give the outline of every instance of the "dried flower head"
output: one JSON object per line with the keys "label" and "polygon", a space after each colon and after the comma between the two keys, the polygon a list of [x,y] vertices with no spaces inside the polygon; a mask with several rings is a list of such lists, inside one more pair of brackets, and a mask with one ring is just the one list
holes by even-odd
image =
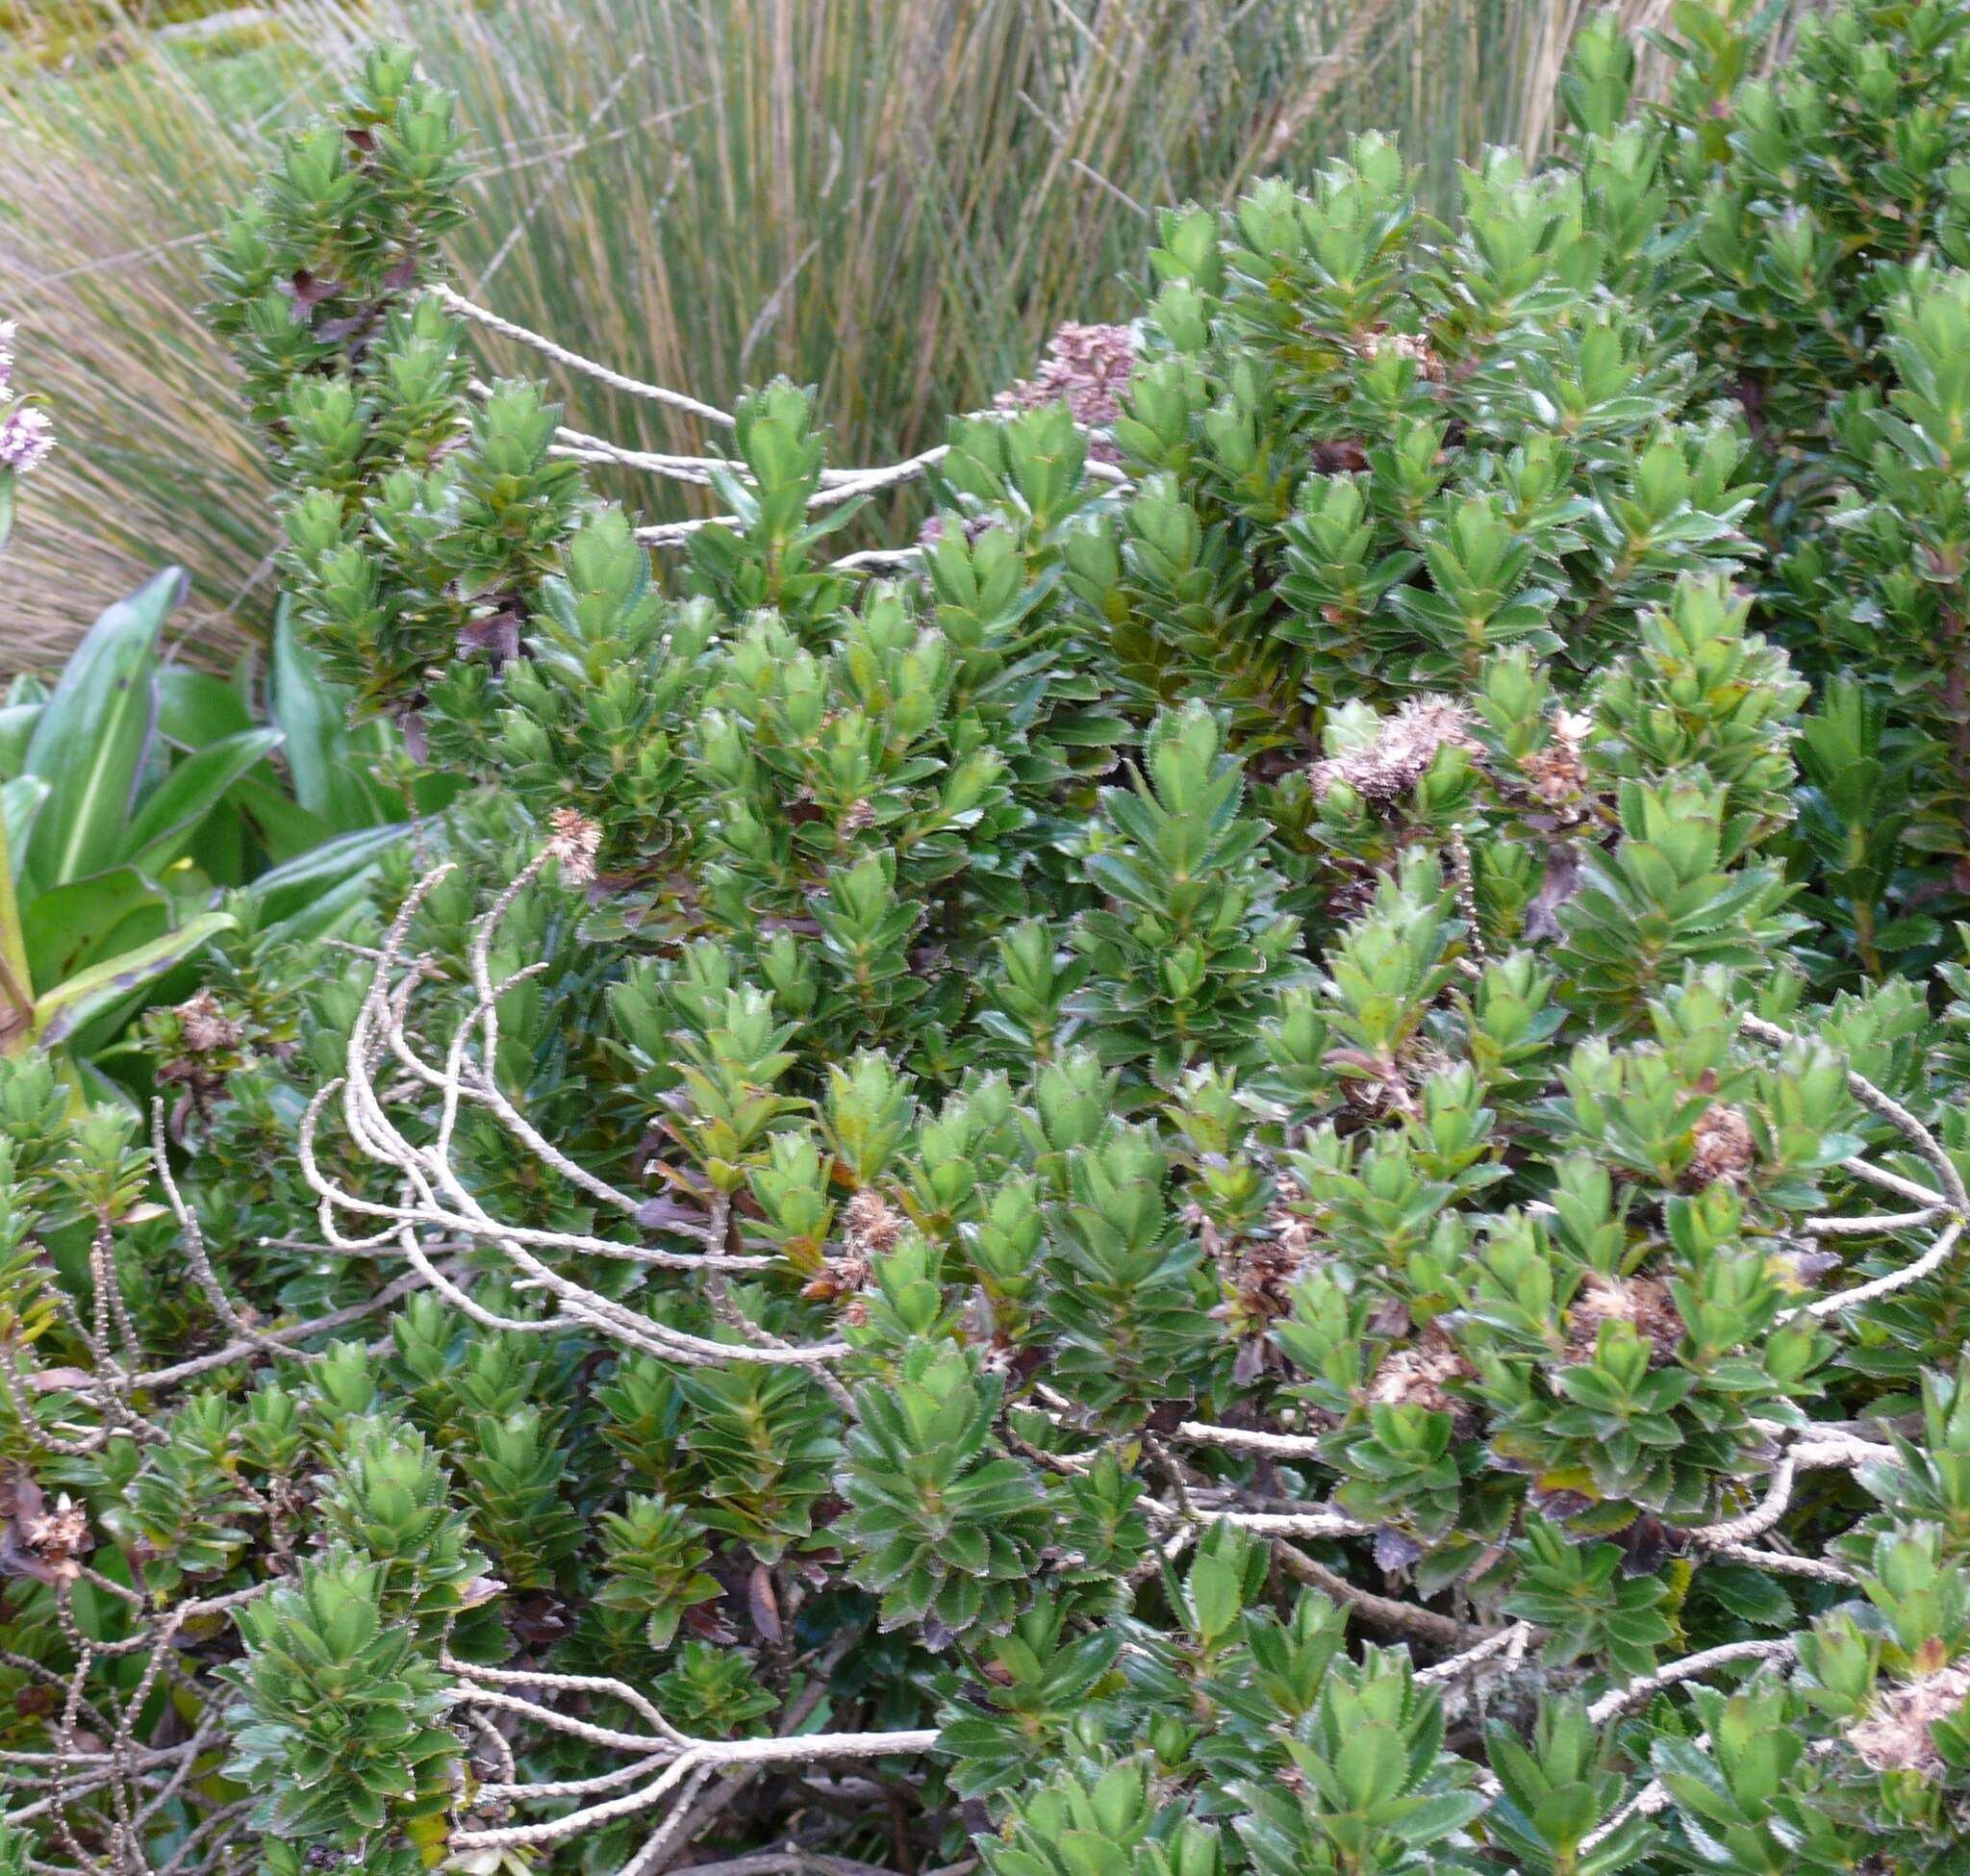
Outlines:
{"label": "dried flower head", "polygon": [[[1007,411],[1029,410],[1064,399],[1077,422],[1095,429],[1106,429],[1121,413],[1121,402],[1135,358],[1134,336],[1127,325],[1068,322],[1059,327],[1048,344],[1047,355],[1031,379],[1022,381],[996,395],[995,407]],[[1092,441],[1089,455],[1099,462],[1118,463],[1121,453],[1103,438]]]}
{"label": "dried flower head", "polygon": [[14,409],[0,424],[0,467],[23,473],[35,469],[53,449],[56,440],[52,421],[44,411],[34,405],[23,404]]}
{"label": "dried flower head", "polygon": [[1292,1310],[1292,1286],[1315,1256],[1317,1230],[1310,1221],[1279,1205],[1268,1212],[1264,1231],[1246,1235],[1224,1232],[1194,1203],[1183,1207],[1185,1223],[1198,1233],[1201,1250],[1217,1266],[1226,1297],[1208,1313],[1226,1325],[1239,1343],[1234,1371],[1245,1383],[1254,1380],[1275,1355],[1266,1337],[1271,1326]]}
{"label": "dried flower head", "polygon": [[1452,1384],[1472,1376],[1472,1367],[1434,1324],[1425,1329],[1414,1345],[1393,1349],[1381,1359],[1366,1390],[1371,1403],[1389,1406],[1415,1406],[1429,1411],[1452,1414],[1462,1435],[1476,1419],[1470,1405],[1449,1391]]}
{"label": "dried flower head", "polygon": [[1654,1277],[1610,1278],[1590,1272],[1568,1311],[1567,1356],[1571,1363],[1592,1358],[1603,1322],[1629,1323],[1650,1345],[1651,1367],[1671,1363],[1685,1329],[1665,1282]]}
{"label": "dried flower head", "polygon": [[1316,796],[1324,799],[1337,782],[1344,782],[1370,802],[1384,803],[1403,799],[1428,770],[1440,748],[1454,747],[1476,754],[1481,748],[1469,732],[1468,717],[1457,703],[1447,697],[1427,696],[1408,700],[1384,722],[1372,741],[1315,763],[1309,772]]}
{"label": "dried flower head", "polygon": [[1593,719],[1584,713],[1561,709],[1552,718],[1552,738],[1543,748],[1521,758],[1520,767],[1533,794],[1550,806],[1562,807],[1577,800],[1586,788],[1587,774],[1581,749],[1593,727]]}
{"label": "dried flower head", "polygon": [[64,1493],[58,1497],[54,1508],[23,1522],[23,1536],[28,1546],[61,1574],[80,1574],[76,1559],[91,1547],[87,1513]]}
{"label": "dried flower head", "polygon": [[551,836],[546,850],[560,862],[562,881],[568,886],[586,885],[595,877],[595,859],[600,847],[601,829],[596,824],[573,809],[560,807],[550,814]]}
{"label": "dried flower head", "polygon": [[183,1044],[188,1051],[199,1053],[210,1053],[237,1047],[242,1039],[242,1026],[227,1017],[214,994],[207,988],[175,1009]]}
{"label": "dried flower head", "polygon": [[0,1516],[7,1518],[0,1530],[0,1575],[22,1576],[49,1584],[72,1582],[81,1574],[80,1559],[94,1548],[86,1510],[63,1492],[50,1506],[38,1483],[26,1473],[18,1473],[0,1486]]}
{"label": "dried flower head", "polygon": [[1591,734],[1594,726],[1594,719],[1589,713],[1561,708],[1554,712],[1552,725],[1555,738],[1578,749]]}
{"label": "dried flower head", "polygon": [[826,1258],[821,1271],[804,1283],[799,1293],[804,1300],[833,1303],[846,1299],[857,1300],[865,1288],[871,1273],[869,1259],[862,1255],[850,1255]]}
{"label": "dried flower head", "polygon": [[1392,331],[1382,327],[1367,334],[1360,342],[1362,358],[1371,361],[1387,354],[1414,362],[1419,368],[1419,374],[1429,383],[1443,383],[1447,375],[1444,366],[1426,336]]}
{"label": "dried flower head", "polygon": [[1955,1715],[1970,1696],[1970,1665],[1953,1663],[1922,1679],[1882,1691],[1868,1714],[1847,1731],[1847,1741],[1862,1762],[1875,1771],[1907,1770],[1932,1777],[1943,1771],[1943,1761],[1932,1735],[1932,1724]]}
{"label": "dried flower head", "polygon": [[1305,1266],[1315,1234],[1309,1222],[1289,1214],[1286,1228],[1269,1235],[1228,1237],[1209,1227],[1200,1233],[1203,1250],[1215,1259],[1233,1298],[1214,1313],[1250,1327],[1261,1327],[1289,1313],[1291,1306],[1290,1287]]}
{"label": "dried flower head", "polygon": [[885,1253],[893,1247],[903,1227],[903,1218],[879,1193],[866,1189],[858,1191],[849,1199],[843,1211],[844,1237],[851,1254],[863,1256]]}
{"label": "dried flower head", "polygon": [[[1001,524],[996,516],[977,516],[961,519],[960,524],[967,545],[973,545],[984,535]],[[947,521],[942,515],[933,515],[924,520],[919,532],[918,543],[923,547],[933,546],[943,539]]]}
{"label": "dried flower head", "polygon": [[1711,1104],[1699,1119],[1693,1130],[1693,1154],[1685,1175],[1686,1182],[1693,1187],[1705,1187],[1721,1181],[1735,1184],[1751,1166],[1755,1157],[1755,1141],[1750,1125],[1741,1111],[1724,1103]]}

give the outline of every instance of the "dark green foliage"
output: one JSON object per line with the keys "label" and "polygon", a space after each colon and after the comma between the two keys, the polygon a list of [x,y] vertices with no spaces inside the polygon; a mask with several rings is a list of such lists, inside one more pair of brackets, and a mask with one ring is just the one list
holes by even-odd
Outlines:
{"label": "dark green foliage", "polygon": [[263,1796],[263,1828],[277,1836],[319,1840],[337,1849],[359,1852],[437,1814],[443,1808],[447,1769],[459,1752],[457,1737],[441,1723],[448,1704],[442,1677],[418,1656],[414,1632],[383,1622],[377,1568],[348,1549],[337,1548],[304,1566],[294,1587],[277,1586],[240,1617],[247,1656],[236,1678],[242,1698],[235,1726],[233,1773]]}
{"label": "dark green foliage", "polygon": [[[211,984],[239,1028],[174,1168],[211,1253],[193,1247],[126,1121],[69,1103],[43,1062],[0,1065],[0,1268],[7,1281],[5,1741],[27,1752],[84,1728],[230,1748],[129,1827],[110,1779],[68,1802],[80,1842],[136,1829],[154,1863],[234,1801],[266,1866],[628,1872],[765,1852],[1016,1876],[1675,1876],[1954,1869],[1970,1815],[1970,1304],[1961,1256],[1970,957],[1962,950],[1951,611],[1965,557],[1961,130],[1970,85],[1957,12],[1864,0],[1803,32],[1795,71],[1751,83],[1754,21],[1691,0],[1673,11],[1670,102],[1630,115],[1631,50],[1597,24],[1564,88],[1570,143],[1544,170],[1501,154],[1468,176],[1453,231],[1424,222],[1397,151],[1368,137],[1311,180],[1160,217],[1122,413],[1095,438],[1059,407],[954,425],[933,536],[899,572],[834,561],[826,444],[798,387],[748,393],[671,592],[622,515],[595,503],[527,385],[467,404],[460,331],[433,283],[462,145],[448,110],[393,52],[369,60],[338,129],[307,134],[214,261],[222,310],[290,494],[285,577],[317,655],[477,788],[375,875],[398,925],[312,952],[243,923],[213,948]],[[41,1699],[77,1671],[94,1715]]]}

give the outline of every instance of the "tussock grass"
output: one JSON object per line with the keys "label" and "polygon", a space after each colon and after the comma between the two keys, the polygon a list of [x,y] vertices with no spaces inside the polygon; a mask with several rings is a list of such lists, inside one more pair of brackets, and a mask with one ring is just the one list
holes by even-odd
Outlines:
{"label": "tussock grass", "polygon": [[[1223,200],[1261,168],[1303,172],[1355,128],[1399,130],[1443,203],[1454,160],[1550,127],[1525,101],[1547,99],[1579,0],[489,0],[287,1],[284,38],[229,58],[194,57],[124,29],[113,69],[54,72],[27,62],[0,63],[0,113],[13,170],[0,216],[0,314],[23,321],[21,378],[52,396],[63,444],[27,491],[12,554],[11,662],[61,646],[95,608],[166,558],[188,563],[198,583],[185,621],[210,658],[256,638],[271,599],[265,483],[241,424],[225,361],[199,322],[199,241],[266,170],[282,129],[320,101],[354,48],[378,31],[415,38],[433,76],[457,89],[483,153],[477,219],[453,244],[464,291],[594,357],[721,401],[780,370],[816,384],[846,460],[876,461],[935,440],[944,418],[1027,370],[1045,335],[1063,318],[1124,315],[1153,209],[1188,198]],[[578,378],[557,383],[579,426],[655,448],[688,440],[668,418]],[[486,362],[497,371],[537,371],[531,356],[492,340]],[[663,494],[624,480],[615,492],[662,513]]]}

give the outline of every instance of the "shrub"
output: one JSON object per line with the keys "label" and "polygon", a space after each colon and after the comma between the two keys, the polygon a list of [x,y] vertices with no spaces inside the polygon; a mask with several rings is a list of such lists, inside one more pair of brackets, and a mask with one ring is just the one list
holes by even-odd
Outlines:
{"label": "shrub", "polygon": [[[49,1753],[61,1867],[257,1834],[265,1867],[659,1869],[694,1852],[1050,1873],[1945,1870],[1960,1856],[1970,1692],[1962,1071],[1970,964],[1912,976],[1926,951],[1818,914],[1861,860],[1823,838],[1842,788],[1870,786],[1838,739],[1931,734],[1879,671],[1823,676],[1771,583],[1869,511],[1877,559],[1903,503],[1947,498],[1959,279],[1937,258],[1885,314],[1904,381],[1848,498],[1816,518],[1775,493],[1795,465],[1745,418],[1732,301],[1684,223],[1703,126],[1760,108],[1740,86],[1686,129],[1689,89],[1745,60],[1742,21],[1683,7],[1680,102],[1629,122],[1620,43],[1596,33],[1566,89],[1573,155],[1544,172],[1501,156],[1469,174],[1458,233],[1430,237],[1392,146],[1364,139],[1301,194],[1261,184],[1232,212],[1164,218],[1126,394],[1099,440],[1056,404],[955,424],[933,535],[897,578],[838,557],[812,396],[780,381],[744,399],[676,593],[655,585],[635,525],[550,451],[555,408],[523,384],[467,399],[432,237],[454,209],[457,120],[399,52],[370,56],[337,125],[305,135],[215,253],[215,283],[282,487],[294,614],[326,665],[477,786],[425,840],[382,861],[391,925],[312,957],[228,944],[214,1004],[256,1013],[178,1154],[64,1103],[38,1057],[0,1077],[13,1342],[0,1371],[13,1472],[7,1639],[22,1750]],[[1911,16],[1870,0],[1825,29],[1869,70]]]}

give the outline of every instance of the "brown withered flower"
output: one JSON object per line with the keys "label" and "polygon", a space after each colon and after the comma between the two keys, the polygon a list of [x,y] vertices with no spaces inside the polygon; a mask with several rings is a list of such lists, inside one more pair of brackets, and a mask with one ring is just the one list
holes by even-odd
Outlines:
{"label": "brown withered flower", "polygon": [[601,840],[601,829],[598,824],[576,810],[565,807],[553,810],[549,818],[551,836],[546,849],[560,863],[562,883],[569,887],[587,886],[595,876],[595,862]]}
{"label": "brown withered flower", "polygon": [[1427,1411],[1451,1413],[1459,1437],[1467,1436],[1476,1424],[1473,1406],[1450,1391],[1451,1384],[1469,1378],[1474,1370],[1440,1329],[1433,1323],[1424,1330],[1413,1345],[1394,1349],[1383,1356],[1369,1383],[1366,1398],[1375,1405],[1420,1407]]}
{"label": "brown withered flower", "polygon": [[[981,516],[961,519],[961,530],[968,545],[974,545],[985,533],[1001,524],[996,517]],[[919,531],[918,544],[922,546],[933,546],[944,538],[945,517],[934,515],[925,520]]]}
{"label": "brown withered flower", "polygon": [[1718,1102],[1707,1108],[1693,1128],[1693,1154],[1685,1175],[1685,1183],[1696,1189],[1723,1182],[1735,1184],[1752,1166],[1755,1156],[1755,1142],[1751,1127],[1740,1109]]}
{"label": "brown withered flower", "polygon": [[1862,1762],[1875,1771],[1907,1770],[1934,1778],[1945,1766],[1931,1729],[1936,1721],[1952,1717],[1970,1696],[1970,1663],[1953,1663],[1922,1679],[1882,1690],[1869,1712],[1847,1731],[1846,1740]]}
{"label": "brown withered flower", "polygon": [[1316,797],[1324,799],[1337,783],[1345,783],[1370,803],[1384,804],[1405,799],[1444,747],[1455,747],[1477,754],[1481,747],[1470,734],[1468,716],[1454,700],[1437,696],[1425,696],[1408,700],[1387,719],[1371,742],[1312,764],[1309,775]]}
{"label": "brown withered flower", "polygon": [[803,1299],[832,1304],[857,1296],[864,1290],[871,1273],[869,1257],[852,1254],[826,1257],[821,1270],[804,1283],[799,1293]]}
{"label": "brown withered flower", "polygon": [[1349,1072],[1342,1082],[1342,1092],[1351,1105],[1374,1116],[1393,1111],[1414,1116],[1421,1111],[1415,1095],[1427,1079],[1454,1066],[1452,1056],[1436,1043],[1420,1035],[1403,1044],[1393,1060],[1356,1049],[1339,1048],[1326,1052],[1326,1065]]}
{"label": "brown withered flower", "polygon": [[1201,1249],[1215,1263],[1228,1295],[1209,1312],[1214,1319],[1226,1323],[1240,1341],[1234,1368],[1243,1382],[1255,1380],[1269,1358],[1267,1332],[1272,1324],[1290,1312],[1292,1285],[1314,1258],[1317,1233],[1312,1223],[1280,1205],[1267,1214],[1263,1230],[1250,1235],[1225,1234],[1194,1204],[1185,1207],[1185,1220],[1198,1233]]}
{"label": "brown withered flower", "polygon": [[856,1192],[847,1202],[842,1213],[844,1237],[851,1253],[865,1256],[890,1251],[904,1227],[904,1217],[876,1191],[865,1189]]}
{"label": "brown withered flower", "polygon": [[1533,796],[1549,807],[1561,811],[1562,821],[1569,824],[1579,818],[1579,802],[1585,792],[1588,778],[1582,749],[1594,723],[1587,714],[1561,709],[1552,719],[1552,738],[1545,746],[1522,758],[1519,767]]}
{"label": "brown withered flower", "polygon": [[1387,353],[1417,363],[1420,377],[1432,384],[1441,384],[1447,381],[1447,368],[1426,336],[1392,331],[1382,325],[1366,334],[1361,341],[1359,349],[1363,358],[1372,361]]}
{"label": "brown withered flower", "polygon": [[903,1215],[874,1190],[858,1190],[842,1209],[842,1252],[825,1258],[821,1269],[801,1287],[802,1298],[832,1304],[845,1303],[844,1318],[854,1325],[866,1320],[868,1311],[865,1294],[876,1256],[891,1250],[905,1226]]}
{"label": "brown withered flower", "polygon": [[204,989],[176,1009],[183,1045],[188,1052],[210,1053],[238,1047],[243,1038],[242,1025],[228,1018],[212,990]]}
{"label": "brown withered flower", "polygon": [[186,1123],[193,1113],[205,1124],[210,1124],[213,1104],[223,1092],[227,1074],[238,1065],[238,1053],[245,1040],[245,1026],[230,1017],[212,991],[204,989],[184,1003],[164,1012],[167,1034],[175,1027],[177,1049],[156,1071],[159,1083],[183,1088],[184,1094],[174,1105],[171,1120],[173,1136],[182,1140]]}
{"label": "brown withered flower", "polygon": [[1569,1365],[1591,1359],[1596,1348],[1601,1325],[1607,1320],[1628,1323],[1650,1344],[1652,1368],[1672,1362],[1685,1329],[1665,1282],[1656,1277],[1608,1278],[1590,1272],[1568,1311],[1567,1357]]}
{"label": "brown withered flower", "polygon": [[0,1488],[0,1509],[9,1520],[0,1529],[0,1574],[28,1577],[50,1585],[74,1582],[81,1572],[81,1559],[94,1547],[86,1512],[63,1492],[50,1505],[37,1481],[21,1472]]}
{"label": "brown withered flower", "polygon": [[[1048,342],[1046,355],[1030,379],[1021,381],[995,395],[995,406],[1001,411],[1029,410],[1065,400],[1076,421],[1093,429],[1105,429],[1115,421],[1135,358],[1134,336],[1126,324],[1063,322]],[[1120,451],[1104,438],[1092,439],[1088,454],[1092,459],[1115,465],[1121,461]]]}

